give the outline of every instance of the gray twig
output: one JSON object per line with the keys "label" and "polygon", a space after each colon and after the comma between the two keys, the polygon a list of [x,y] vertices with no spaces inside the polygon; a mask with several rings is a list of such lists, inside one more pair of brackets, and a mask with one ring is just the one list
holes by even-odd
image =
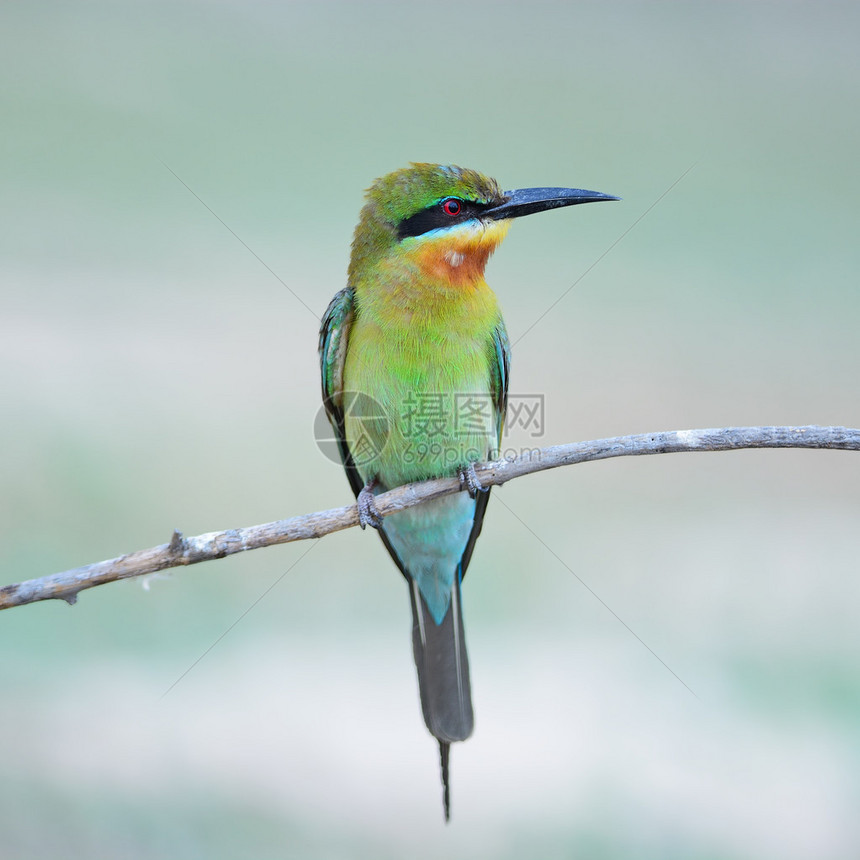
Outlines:
{"label": "gray twig", "polygon": [[[149,574],[169,568],[193,564],[261,547],[315,538],[358,525],[359,519],[356,504],[259,525],[186,537],[176,530],[168,543],[89,565],[0,588],[0,610],[48,599],[62,599],[73,605],[80,591],[114,581]],[[476,474],[483,486],[495,486],[530,473],[589,461],[625,456],[704,451],[723,451],[756,448],[799,448],[860,450],[860,430],[842,427],[799,426],[795,427],[743,427],[659,432],[560,445],[529,451],[514,459],[503,459],[476,466]],[[461,491],[461,482],[456,476],[406,485],[376,496],[376,506],[383,517],[426,501]]]}

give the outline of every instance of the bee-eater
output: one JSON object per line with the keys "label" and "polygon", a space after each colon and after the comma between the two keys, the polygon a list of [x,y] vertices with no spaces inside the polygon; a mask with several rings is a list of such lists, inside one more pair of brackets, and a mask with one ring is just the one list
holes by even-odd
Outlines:
{"label": "bee-eater", "polygon": [[[412,639],[424,721],[440,747],[445,818],[450,814],[448,762],[450,743],[467,739],[474,728],[461,602],[461,584],[480,531],[489,496],[476,477],[474,462],[490,459],[499,451],[507,402],[510,347],[495,295],[484,280],[485,264],[508,230],[511,219],[549,209],[616,198],[597,192],[565,188],[533,188],[504,192],[493,179],[457,166],[419,163],[379,178],[369,189],[353,239],[347,286],[334,297],[322,322],[319,343],[323,398],[349,481],[357,497],[361,526],[373,525],[408,584],[413,618]],[[373,495],[411,482],[458,474],[465,492],[431,501],[381,519]]]}

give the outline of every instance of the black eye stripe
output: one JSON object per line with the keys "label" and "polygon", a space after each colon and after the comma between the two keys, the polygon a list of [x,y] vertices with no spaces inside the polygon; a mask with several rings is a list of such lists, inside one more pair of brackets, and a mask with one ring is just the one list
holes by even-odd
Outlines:
{"label": "black eye stripe", "polygon": [[[452,226],[477,217],[483,211],[493,204],[483,204],[457,198],[446,198],[446,199],[401,221],[397,226],[398,240],[418,236],[435,229]],[[445,210],[444,205],[455,200],[460,204],[460,212],[454,215],[448,214]]]}

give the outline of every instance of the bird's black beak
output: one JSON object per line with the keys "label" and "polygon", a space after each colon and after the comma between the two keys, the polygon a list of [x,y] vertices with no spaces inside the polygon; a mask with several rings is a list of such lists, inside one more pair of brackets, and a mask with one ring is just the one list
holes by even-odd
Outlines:
{"label": "bird's black beak", "polygon": [[591,202],[621,200],[617,197],[598,192],[581,189],[559,188],[528,188],[505,192],[505,201],[482,211],[479,217],[483,220],[499,220],[515,218],[546,210]]}

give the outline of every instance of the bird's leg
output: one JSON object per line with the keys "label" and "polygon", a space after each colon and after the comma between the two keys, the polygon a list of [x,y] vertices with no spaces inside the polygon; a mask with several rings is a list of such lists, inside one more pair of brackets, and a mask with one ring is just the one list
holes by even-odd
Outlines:
{"label": "bird's leg", "polygon": [[474,462],[470,462],[467,466],[459,466],[457,472],[461,488],[467,490],[470,497],[474,500],[479,492],[485,493],[489,491],[489,488],[482,485],[476,473]]}
{"label": "bird's leg", "polygon": [[367,525],[379,530],[383,522],[383,518],[376,505],[373,490],[377,483],[377,478],[369,479],[357,496],[357,504],[359,516],[359,524],[363,531]]}

